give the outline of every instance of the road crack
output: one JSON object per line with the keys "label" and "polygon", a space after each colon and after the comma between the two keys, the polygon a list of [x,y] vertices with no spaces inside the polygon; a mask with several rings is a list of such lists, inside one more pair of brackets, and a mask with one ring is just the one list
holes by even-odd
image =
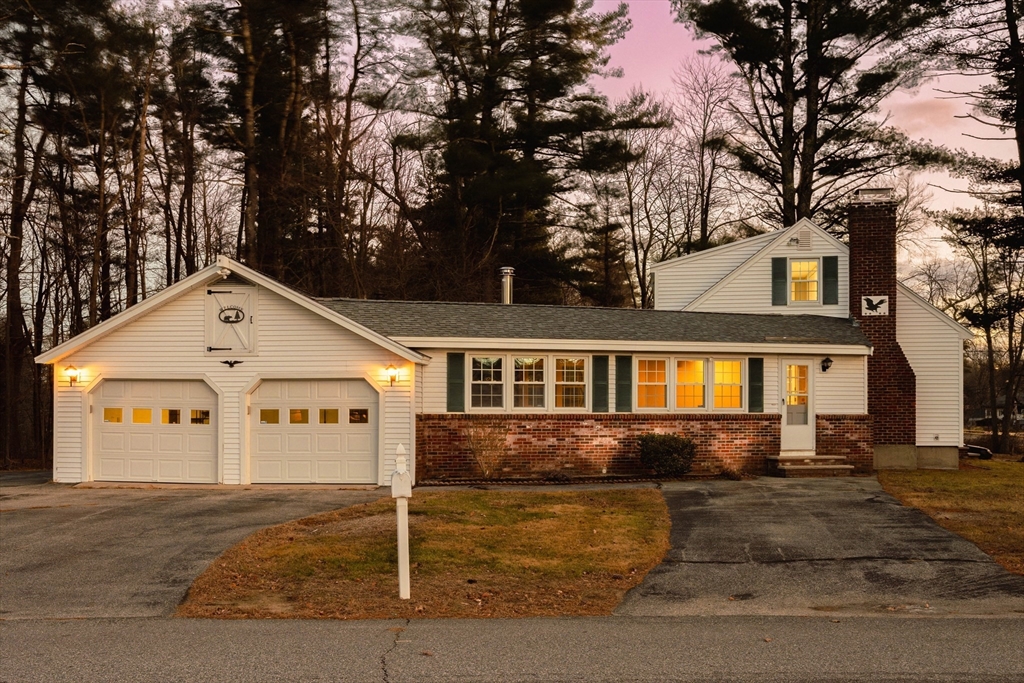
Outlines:
{"label": "road crack", "polygon": [[406,630],[410,624],[410,619],[405,619],[404,626],[388,629],[394,633],[394,639],[390,647],[383,652],[380,658],[380,666],[383,683],[390,683],[390,676],[387,664],[387,657],[397,648],[401,634]]}

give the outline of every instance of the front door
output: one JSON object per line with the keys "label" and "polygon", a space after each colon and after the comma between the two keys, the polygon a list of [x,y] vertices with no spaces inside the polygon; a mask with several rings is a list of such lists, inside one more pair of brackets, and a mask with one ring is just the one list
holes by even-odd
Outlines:
{"label": "front door", "polygon": [[808,361],[784,361],[783,385],[782,390],[783,405],[781,443],[781,451],[813,451],[815,447],[815,423],[813,403],[813,384],[812,363]]}

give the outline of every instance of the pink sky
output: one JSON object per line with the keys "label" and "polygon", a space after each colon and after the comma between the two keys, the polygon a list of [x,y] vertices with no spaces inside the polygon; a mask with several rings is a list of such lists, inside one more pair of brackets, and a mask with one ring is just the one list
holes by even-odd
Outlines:
{"label": "pink sky", "polygon": [[[663,93],[672,89],[672,77],[681,60],[695,53],[701,46],[687,27],[675,21],[669,0],[627,0],[633,26],[624,39],[610,49],[611,58],[610,67],[623,69],[623,78],[598,79],[593,85],[614,100],[622,98],[633,87],[640,86],[649,91]],[[991,156],[1009,157],[1013,151],[1012,143],[1005,141],[982,141],[963,135],[991,136],[992,132],[979,124],[956,117],[969,113],[968,103],[962,100],[943,99],[942,89],[970,88],[970,78],[947,78],[926,83],[914,92],[900,92],[893,95],[886,103],[891,123],[902,129],[913,138],[926,140]],[[963,201],[934,187],[936,208],[949,208]],[[598,12],[612,11],[618,4],[618,0],[594,0],[594,10]],[[926,180],[941,186],[956,185],[951,179],[929,174]]]}

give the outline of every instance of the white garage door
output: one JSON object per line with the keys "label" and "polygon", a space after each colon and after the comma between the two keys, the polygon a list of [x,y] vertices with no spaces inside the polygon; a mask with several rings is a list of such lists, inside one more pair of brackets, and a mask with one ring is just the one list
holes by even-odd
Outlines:
{"label": "white garage door", "polygon": [[106,380],[95,392],[92,405],[93,437],[93,478],[98,481],[124,481],[186,483],[217,483],[217,460],[216,393],[202,381]]}
{"label": "white garage door", "polygon": [[251,482],[256,483],[377,483],[377,415],[378,395],[365,380],[264,381],[254,392],[251,402]]}

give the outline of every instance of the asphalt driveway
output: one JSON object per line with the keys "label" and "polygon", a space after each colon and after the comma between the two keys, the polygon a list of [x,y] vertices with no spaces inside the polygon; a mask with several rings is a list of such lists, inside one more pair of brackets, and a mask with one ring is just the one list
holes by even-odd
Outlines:
{"label": "asphalt driveway", "polygon": [[257,529],[312,514],[381,498],[387,491],[323,489],[80,489],[40,481],[47,477],[5,472],[0,479],[0,619],[166,616],[172,613],[193,581],[219,554]]}
{"label": "asphalt driveway", "polygon": [[904,506],[883,491],[875,478],[795,479],[760,478],[752,481],[669,482],[663,489],[672,519],[671,548],[665,560],[628,594],[616,614],[634,616],[886,614],[955,615],[1024,615],[1024,578],[1005,571],[971,543],[943,529],[918,510]]}

